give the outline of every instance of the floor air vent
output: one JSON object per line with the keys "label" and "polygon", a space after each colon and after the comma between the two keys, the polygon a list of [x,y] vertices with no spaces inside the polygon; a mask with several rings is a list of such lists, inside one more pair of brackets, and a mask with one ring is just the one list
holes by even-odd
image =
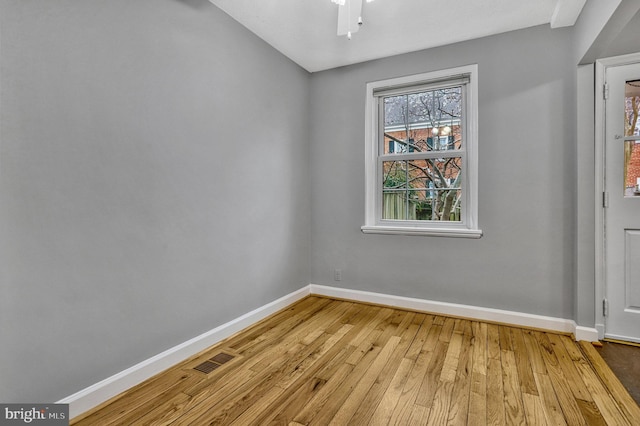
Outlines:
{"label": "floor air vent", "polygon": [[203,373],[207,374],[214,370],[220,366],[221,365],[210,361],[206,361],[195,367],[194,368],[194,369]]}
{"label": "floor air vent", "polygon": [[198,365],[193,369],[203,373],[207,374],[218,368],[218,367],[234,358],[234,356],[224,353],[220,353]]}

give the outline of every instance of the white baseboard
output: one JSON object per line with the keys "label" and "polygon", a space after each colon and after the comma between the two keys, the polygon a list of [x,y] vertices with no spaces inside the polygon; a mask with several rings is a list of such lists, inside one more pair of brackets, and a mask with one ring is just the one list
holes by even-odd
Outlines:
{"label": "white baseboard", "polygon": [[602,323],[596,323],[595,328],[596,329],[598,334],[598,338],[601,340],[604,339],[605,331],[605,325]]}
{"label": "white baseboard", "polygon": [[309,295],[317,295],[433,313],[549,330],[566,333],[573,333],[577,340],[598,341],[598,331],[594,328],[580,327],[572,320],[480,307],[419,299],[355,290],[311,284],[296,291],[172,348],[82,390],[57,402],[63,404],[69,404],[69,416],[73,418],[97,406],[130,388],[234,334],[239,331],[252,325],[274,313]]}
{"label": "white baseboard", "polygon": [[594,342],[599,340],[599,336],[597,328],[592,327],[585,327],[576,325],[574,334],[576,340],[583,340],[587,341]]}
{"label": "white baseboard", "polygon": [[307,286],[261,307],[163,352],[63,399],[56,403],[69,404],[69,417],[73,418],[93,408],[149,378],[213,345],[243,329],[248,327],[276,312],[309,295],[309,287]]}
{"label": "white baseboard", "polygon": [[518,312],[489,308],[420,299],[333,287],[310,284],[310,294],[332,297],[407,309],[480,320],[541,329],[565,333],[573,333],[577,340],[598,341],[597,329],[578,326],[574,320],[543,316]]}

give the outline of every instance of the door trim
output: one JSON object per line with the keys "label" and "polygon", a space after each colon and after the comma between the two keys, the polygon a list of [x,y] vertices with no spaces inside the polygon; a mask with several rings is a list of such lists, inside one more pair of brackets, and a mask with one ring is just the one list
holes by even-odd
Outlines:
{"label": "door trim", "polygon": [[594,125],[595,155],[595,168],[594,172],[595,180],[595,279],[595,327],[598,332],[598,338],[603,340],[605,332],[605,317],[603,311],[603,302],[606,298],[606,262],[605,239],[605,213],[603,205],[603,196],[605,185],[605,125],[606,119],[605,112],[604,86],[606,79],[606,73],[608,68],[625,65],[640,63],[640,53],[635,53],[596,60],[595,67],[595,121]]}

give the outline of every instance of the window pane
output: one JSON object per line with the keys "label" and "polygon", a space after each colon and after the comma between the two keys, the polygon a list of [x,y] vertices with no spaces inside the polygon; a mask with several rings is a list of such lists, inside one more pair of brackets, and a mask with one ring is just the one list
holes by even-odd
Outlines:
{"label": "window pane", "polygon": [[625,136],[640,136],[640,120],[638,120],[640,108],[640,80],[628,81],[625,86]]}
{"label": "window pane", "polygon": [[408,187],[416,189],[423,189],[432,188],[437,189],[460,188],[461,168],[462,161],[461,157],[451,157],[453,158],[432,159],[407,161],[409,182]]}
{"label": "window pane", "polygon": [[625,137],[639,136],[637,140],[626,140],[624,144],[624,171],[625,195],[630,196],[640,195],[640,121],[639,117],[640,107],[640,80],[626,82],[625,89]]}
{"label": "window pane", "polygon": [[383,194],[382,219],[395,220],[425,220],[448,221],[460,221],[461,195],[461,156],[450,158],[416,160],[406,161],[389,161],[383,162]]}
{"label": "window pane", "polygon": [[640,140],[631,140],[629,141],[625,141],[624,146],[624,152],[625,162],[624,166],[625,186],[625,196],[636,196],[640,195]]}
{"label": "window pane", "polygon": [[421,152],[460,149],[462,145],[462,86],[450,88],[439,89],[404,95],[384,97],[384,148],[380,151],[386,154],[395,154],[409,152]]}
{"label": "window pane", "polygon": [[386,162],[383,162],[383,189],[393,189],[406,188],[407,180],[407,168],[406,161],[390,161]]}
{"label": "window pane", "polygon": [[416,210],[417,220],[448,221],[460,221],[461,205],[461,189],[446,189],[444,190],[435,190],[427,191],[425,195],[416,202]]}
{"label": "window pane", "polygon": [[407,218],[413,216],[406,211],[410,208],[408,201],[406,191],[391,191],[383,190],[383,208],[382,217],[383,219],[402,220],[408,220]]}

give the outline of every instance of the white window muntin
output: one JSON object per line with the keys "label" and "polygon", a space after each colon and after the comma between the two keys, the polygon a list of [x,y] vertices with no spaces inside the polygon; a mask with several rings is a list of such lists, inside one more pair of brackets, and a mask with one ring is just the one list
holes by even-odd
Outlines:
{"label": "white window muntin", "polygon": [[[442,127],[448,125],[460,125],[460,119],[449,119],[445,120],[433,121],[438,127]],[[431,128],[432,127],[431,123],[421,122],[417,122],[410,125],[412,130],[419,129]],[[406,126],[402,125],[393,125],[385,127],[387,131],[401,131],[406,129]]]}

